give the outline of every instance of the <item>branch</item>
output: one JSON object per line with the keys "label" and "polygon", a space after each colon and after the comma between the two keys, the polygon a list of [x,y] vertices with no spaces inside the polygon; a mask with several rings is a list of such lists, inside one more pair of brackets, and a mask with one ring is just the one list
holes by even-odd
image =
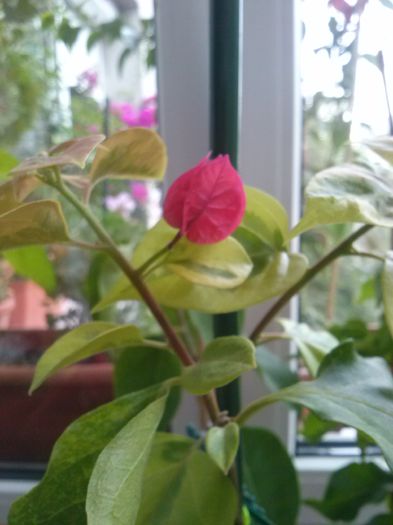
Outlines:
{"label": "branch", "polygon": [[256,326],[249,337],[256,344],[261,333],[283,307],[311,280],[322,270],[337,258],[342,255],[347,254],[353,243],[357,239],[362,236],[371,229],[374,225],[364,225],[346,238],[341,243],[322,258],[305,273],[303,277],[283,294],[272,306],[261,320]]}

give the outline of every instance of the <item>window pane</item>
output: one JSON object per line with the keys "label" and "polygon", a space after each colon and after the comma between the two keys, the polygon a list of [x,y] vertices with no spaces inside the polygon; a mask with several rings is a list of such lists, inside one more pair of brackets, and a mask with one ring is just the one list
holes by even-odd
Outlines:
{"label": "window pane", "polygon": [[[153,0],[98,0],[91,2],[23,1],[4,2],[0,8],[0,34],[2,41],[0,64],[1,79],[8,79],[0,85],[0,163],[11,155],[20,160],[74,137],[100,133],[107,135],[134,126],[153,128],[157,126],[155,49]],[[0,260],[0,444],[0,464],[4,467],[17,464],[24,466],[45,462],[56,438],[74,418],[112,398],[112,370],[109,356],[100,355],[61,372],[29,398],[27,393],[33,372],[33,366],[43,351],[65,331],[91,319],[90,310],[118,277],[118,272],[105,254],[57,245],[49,247],[31,247],[4,252]],[[160,213],[160,189],[155,183],[110,181],[98,184],[91,197],[91,206],[113,238],[127,254],[145,229],[155,223]],[[141,323],[150,326],[151,318],[135,304],[127,302],[97,315],[93,319],[132,322],[137,316]],[[73,237],[89,242],[95,242],[95,236],[66,203],[62,202]],[[50,190],[44,189],[32,197],[51,198]],[[82,174],[73,167],[67,174],[73,176]]]}
{"label": "window pane", "polygon": [[[331,0],[303,0],[302,83],[304,114],[304,184],[316,173],[335,164],[367,160],[360,146],[361,141],[374,136],[392,133],[388,99],[393,87],[393,55],[391,45],[391,29],[393,25],[393,10],[387,3],[375,0],[346,2]],[[310,283],[301,296],[301,320],[315,329],[329,330],[340,340],[350,337],[355,340],[356,349],[365,356],[381,355],[391,362],[393,342],[383,320],[380,285],[381,262],[372,258],[344,257],[335,262]],[[305,413],[300,421],[300,430],[308,437],[306,447],[302,436],[297,447],[300,453],[316,452],[325,454],[327,450],[336,454],[359,453],[356,432],[350,429],[340,429],[334,425],[324,425],[312,415]],[[315,230],[303,236],[302,248],[313,263],[354,229],[348,225],[338,225]],[[376,255],[385,253],[390,248],[390,233],[387,229],[377,228],[358,242],[356,249]],[[317,443],[313,449],[309,446],[312,441]],[[302,368],[301,373],[307,375],[306,369]],[[323,442],[317,445],[321,435]]]}

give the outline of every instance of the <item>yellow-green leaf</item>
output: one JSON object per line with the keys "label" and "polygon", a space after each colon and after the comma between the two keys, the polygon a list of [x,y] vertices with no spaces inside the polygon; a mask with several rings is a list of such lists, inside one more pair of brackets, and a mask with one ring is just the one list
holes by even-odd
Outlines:
{"label": "yellow-green leaf", "polygon": [[[229,237],[222,241],[214,244],[204,245],[192,243],[184,237],[172,247],[161,259],[161,264],[165,265],[176,274],[194,283],[219,288],[232,288],[244,282],[249,275],[253,266],[251,260],[240,243],[233,238]],[[169,226],[165,221],[161,219],[156,226],[147,232],[139,244],[133,258],[133,264],[140,266],[153,252],[165,247],[177,235],[177,230]]]}
{"label": "yellow-green leaf", "polygon": [[20,162],[14,156],[7,151],[3,149],[0,149],[0,178],[2,178],[10,172],[12,168],[13,168]]}
{"label": "yellow-green leaf", "polygon": [[151,130],[144,128],[132,128],[119,132],[113,135],[102,143],[98,148],[89,174],[92,181],[95,182],[103,178],[121,178],[161,180],[164,176],[167,164],[167,157],[165,144],[157,133]]}
{"label": "yellow-green leaf", "polygon": [[109,443],[99,456],[89,482],[86,503],[87,521],[88,525],[135,525],[142,494],[143,476],[155,433],[163,414],[167,395],[165,394],[145,408],[130,421]]}
{"label": "yellow-green leaf", "polygon": [[128,346],[141,344],[143,340],[142,336],[138,328],[132,325],[117,325],[114,323],[99,321],[83,324],[60,338],[42,355],[37,364],[32,384],[30,388],[30,393],[37,389],[46,379],[60,369],[87,358],[95,354]]}
{"label": "yellow-green leaf", "polygon": [[[243,283],[235,288],[227,289],[217,289],[192,283],[168,270],[157,271],[146,278],[150,289],[160,304],[168,307],[197,310],[208,313],[223,313],[241,309],[267,300],[283,293],[303,276],[307,268],[307,259],[299,254],[288,255],[285,251],[276,254],[270,263],[260,272],[251,276]],[[138,294],[125,278],[121,278],[101,301],[94,307],[96,313],[116,301],[123,300],[141,299]]]}
{"label": "yellow-green leaf", "polygon": [[0,216],[10,210],[20,205],[21,202],[33,191],[41,184],[39,180],[33,177],[24,175],[19,175],[0,184]]}
{"label": "yellow-green leaf", "polygon": [[17,274],[26,278],[31,279],[47,291],[48,294],[53,293],[56,287],[56,276],[53,263],[49,258],[45,247],[39,246],[26,246],[4,251],[2,255],[11,265]]}
{"label": "yellow-green leaf", "polygon": [[215,339],[207,345],[199,361],[194,365],[184,368],[181,380],[181,385],[190,392],[198,395],[205,394],[214,388],[223,386],[238,377],[243,373],[256,367],[255,354],[255,348],[251,341],[243,337],[237,336],[229,336]]}
{"label": "yellow-green leaf", "polygon": [[393,178],[388,176],[383,177],[363,167],[356,165],[345,165],[327,169],[317,174],[310,181],[305,191],[306,199],[304,216],[291,233],[291,238],[319,225],[347,223],[362,223],[389,227],[393,227]]}
{"label": "yellow-green leaf", "polygon": [[291,337],[299,350],[307,367],[312,375],[316,376],[319,367],[322,361],[327,354],[336,347],[338,346],[339,342],[332,334],[324,330],[317,330],[313,329],[304,323],[298,323],[289,319],[281,319],[280,322],[284,329],[287,335]]}
{"label": "yellow-green leaf", "polygon": [[206,434],[206,451],[225,474],[227,474],[235,459],[239,445],[239,427],[235,422],[231,422],[223,427],[211,427]]}
{"label": "yellow-green leaf", "polygon": [[96,146],[105,139],[104,135],[91,135],[84,137],[76,138],[65,142],[54,147],[45,155],[38,155],[25,160],[11,171],[11,174],[22,174],[31,173],[41,169],[49,168],[57,166],[69,165],[76,165],[83,168],[89,155]]}
{"label": "yellow-green leaf", "polygon": [[279,201],[270,195],[255,188],[247,186],[245,187],[246,195],[246,211],[241,225],[254,233],[265,242],[276,249],[280,249],[284,243],[288,236],[289,229],[288,222],[288,217],[285,209]]}
{"label": "yellow-green leaf", "polygon": [[0,250],[4,250],[26,245],[58,243],[65,242],[69,240],[68,230],[62,210],[58,202],[47,200],[43,200],[20,205],[7,212],[0,215]]}

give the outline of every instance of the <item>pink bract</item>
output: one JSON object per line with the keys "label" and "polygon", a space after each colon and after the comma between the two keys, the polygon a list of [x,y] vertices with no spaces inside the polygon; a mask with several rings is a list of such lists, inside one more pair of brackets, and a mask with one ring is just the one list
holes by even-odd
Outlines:
{"label": "pink bract", "polygon": [[221,155],[211,161],[207,158],[202,159],[198,165],[181,175],[172,185],[169,189],[164,202],[164,217],[171,226],[177,229],[192,242],[200,244],[206,244],[215,243],[225,239],[239,226],[245,211],[246,200],[243,183],[237,171],[232,166],[228,155]]}

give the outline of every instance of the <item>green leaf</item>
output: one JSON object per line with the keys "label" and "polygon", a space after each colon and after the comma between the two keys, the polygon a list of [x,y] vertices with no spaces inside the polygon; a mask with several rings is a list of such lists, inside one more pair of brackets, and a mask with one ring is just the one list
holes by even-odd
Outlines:
{"label": "green leaf", "polygon": [[165,174],[167,163],[167,159],[166,146],[158,134],[151,130],[144,128],[132,128],[116,133],[102,143],[98,148],[89,175],[92,181],[95,182],[103,178],[109,178],[161,180]]}
{"label": "green leaf", "polygon": [[393,381],[391,372],[387,365],[385,360],[378,357],[366,358],[361,357],[354,351],[349,341],[340,345],[326,356],[318,372],[318,378],[312,381],[300,382],[292,386],[269,395],[256,401],[241,414],[238,420],[240,424],[256,411],[272,403],[279,401],[287,401],[306,406],[313,411],[323,419],[339,422],[362,431],[373,439],[381,449],[389,466],[393,471],[393,444],[390,431],[393,427]]}
{"label": "green leaf", "polygon": [[211,427],[206,434],[206,451],[224,473],[227,474],[234,461],[235,460],[239,445],[239,428],[237,424],[233,422],[231,422],[223,427]]}
{"label": "green leaf", "polygon": [[84,415],[70,425],[55,444],[45,476],[29,493],[21,497],[12,505],[8,520],[9,525],[26,525],[27,523],[37,525],[58,525],[83,524],[87,523],[85,505],[88,483],[95,463],[100,453],[127,423],[150,403],[162,395],[162,386],[157,386],[149,389],[137,392],[123,397],[104,405],[89,413]]}
{"label": "green leaf", "polygon": [[363,506],[372,503],[380,502],[388,494],[388,486],[393,482],[393,476],[383,470],[373,463],[367,463],[359,464],[353,463],[334,472],[330,479],[323,498],[321,501],[315,500],[306,500],[307,505],[312,507],[328,518],[335,521],[351,521],[355,519]]}
{"label": "green leaf", "polygon": [[251,341],[243,337],[237,336],[229,336],[215,339],[207,345],[199,361],[194,365],[184,368],[181,380],[182,386],[193,394],[205,394],[214,388],[222,386],[230,382],[245,372],[256,367],[255,358],[255,349]]}
{"label": "green leaf", "polygon": [[0,250],[5,250],[26,245],[58,243],[69,241],[68,230],[62,210],[59,203],[51,200],[43,200],[21,205],[7,212],[0,215]]}
{"label": "green leaf", "polygon": [[67,18],[63,18],[61,23],[58,29],[58,38],[70,49],[72,48],[76,41],[81,28],[79,27],[72,26]]}
{"label": "green leaf", "polygon": [[[385,160],[391,164],[393,164],[393,137],[389,136],[380,136],[375,138],[364,141],[364,144],[374,151],[376,153]],[[392,1],[390,7],[393,8],[393,3]]]}
{"label": "green leaf", "polygon": [[[146,279],[150,289],[159,303],[164,306],[183,309],[190,309],[208,313],[223,313],[243,309],[254,304],[258,304],[283,293],[303,276],[307,268],[307,261],[305,257],[299,254],[288,255],[285,251],[276,254],[269,264],[261,272],[251,276],[243,283],[235,288],[227,289],[217,289],[192,283],[174,274],[168,269],[158,269],[157,272],[152,272]],[[116,301],[121,300],[141,299],[126,279],[122,277],[94,309],[96,313]],[[137,257],[139,251],[135,251],[134,263],[136,267],[143,262]]]}
{"label": "green leaf", "polygon": [[299,498],[299,488],[295,469],[285,448],[278,438],[270,431],[260,428],[245,428],[241,431],[243,463],[243,475],[246,486],[255,497],[258,504],[265,509],[269,518],[277,525],[295,525],[300,503]]}
{"label": "green leaf", "polygon": [[280,323],[283,327],[287,335],[288,335],[292,338],[300,352],[307,367],[312,375],[315,376],[324,357],[334,348],[340,343],[330,332],[311,329],[306,323],[300,323],[287,319],[281,319]]}
{"label": "green leaf", "polygon": [[197,449],[194,442],[188,438],[172,434],[158,434],[153,444],[151,455],[145,472],[141,504],[136,525],[233,525],[237,514],[237,495],[233,485],[207,454]]}
{"label": "green leaf", "polygon": [[57,145],[48,151],[48,155],[41,155],[32,157],[25,160],[11,171],[12,174],[24,174],[33,172],[42,169],[66,165],[75,165],[81,168],[85,166],[87,159],[94,148],[104,140],[104,135],[91,135],[84,137],[76,138]]}
{"label": "green leaf", "polygon": [[382,275],[382,289],[385,319],[391,335],[393,335],[393,252],[389,252],[386,256],[383,270]]}
{"label": "green leaf", "polygon": [[[217,288],[234,288],[246,280],[252,269],[252,262],[240,243],[233,238],[229,237],[223,241],[214,244],[204,245],[192,243],[184,237],[169,251],[162,262],[176,274],[191,282]],[[175,236],[178,231],[168,226],[164,221],[160,221],[145,237],[137,248],[142,251],[144,242],[153,243],[156,236],[157,244],[162,242],[165,235],[169,243]]]}
{"label": "green leaf", "polygon": [[141,497],[143,476],[156,429],[162,417],[167,396],[165,394],[150,404],[132,419],[112,440],[100,454],[95,465],[89,482],[86,503],[86,508],[89,525],[135,525]]}
{"label": "green leaf", "polygon": [[19,163],[18,159],[5,150],[0,148],[0,178],[2,178],[6,175]]}
{"label": "green leaf", "polygon": [[30,388],[30,393],[37,389],[46,379],[60,369],[96,354],[102,352],[126,347],[132,344],[138,345],[143,342],[142,337],[138,328],[131,325],[117,325],[113,323],[101,321],[97,321],[84,324],[67,333],[56,341],[53,345],[48,348],[38,361],[35,372],[32,384]]}
{"label": "green leaf", "polygon": [[260,376],[264,378],[269,388],[273,391],[287,387],[298,382],[298,377],[296,373],[291,370],[288,364],[282,359],[272,352],[261,346],[256,348],[256,356],[257,370]]}
{"label": "green leaf", "polygon": [[242,226],[251,231],[272,247],[279,249],[283,246],[284,242],[288,237],[289,230],[288,221],[288,217],[285,209],[278,200],[268,194],[250,186],[245,187],[247,205],[244,217],[242,222]]}
{"label": "green leaf", "polygon": [[56,276],[52,262],[49,259],[45,248],[38,246],[29,246],[10,250],[4,251],[2,255],[11,265],[18,275],[31,279],[43,288],[50,294],[53,293],[56,288]]}
{"label": "green leaf", "polygon": [[38,14],[38,8],[34,1],[35,0],[16,0],[12,2],[7,1],[3,3],[2,7],[6,18],[8,23],[11,22],[21,23],[28,22]]}
{"label": "green leaf", "polygon": [[[143,389],[171,378],[176,377],[181,375],[181,365],[176,355],[170,349],[153,347],[146,344],[124,349],[115,363],[114,386],[116,396],[121,396],[125,394]],[[169,393],[165,411],[160,425],[161,429],[167,426],[174,415],[178,406],[180,399],[180,388],[174,387]]]}
{"label": "green leaf", "polygon": [[23,200],[40,185],[40,181],[36,178],[24,175],[21,175],[0,184],[0,216],[5,213],[20,205]]}
{"label": "green leaf", "polygon": [[232,237],[238,241],[246,252],[251,260],[253,267],[249,276],[252,277],[259,274],[267,267],[270,262],[272,262],[277,253],[277,251],[263,241],[260,237],[250,230],[240,225],[232,234]]}
{"label": "green leaf", "polygon": [[303,435],[306,440],[312,443],[316,443],[320,441],[322,437],[325,433],[333,430],[337,430],[337,423],[332,422],[324,420],[318,417],[314,412],[310,411],[305,417],[303,421],[303,425],[301,430],[301,434]]}
{"label": "green leaf", "polygon": [[363,167],[355,165],[345,165],[324,170],[313,177],[307,186],[305,191],[306,199],[304,216],[291,233],[291,238],[318,225],[348,223],[362,223],[389,227],[393,227],[393,180],[387,177],[383,178]]}

